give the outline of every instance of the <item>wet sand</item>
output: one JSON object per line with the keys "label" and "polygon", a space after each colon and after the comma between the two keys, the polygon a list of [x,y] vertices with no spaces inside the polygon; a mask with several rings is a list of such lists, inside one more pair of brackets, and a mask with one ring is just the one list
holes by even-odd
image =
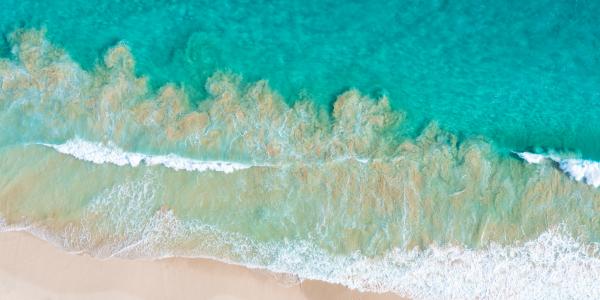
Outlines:
{"label": "wet sand", "polygon": [[284,280],[284,276],[261,270],[255,270],[205,259],[168,258],[154,261],[114,259],[102,260],[88,256],[68,253],[25,232],[0,232],[0,299],[205,299],[218,300],[253,299],[403,299],[393,294],[360,293],[342,286],[311,280],[306,280],[299,284]]}

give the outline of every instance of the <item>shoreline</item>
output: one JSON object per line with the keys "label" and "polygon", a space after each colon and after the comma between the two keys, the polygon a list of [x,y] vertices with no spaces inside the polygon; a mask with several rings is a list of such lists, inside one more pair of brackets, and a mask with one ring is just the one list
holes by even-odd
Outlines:
{"label": "shoreline", "polygon": [[266,270],[248,268],[204,258],[163,258],[155,260],[129,260],[116,258],[98,259],[90,256],[69,253],[27,232],[26,231],[0,232],[0,293],[3,299],[191,299],[235,300],[248,299],[357,299],[380,300],[405,299],[394,294],[365,293],[350,289],[344,286],[316,280],[304,280],[298,283],[286,284],[283,279],[287,275],[273,273]]}

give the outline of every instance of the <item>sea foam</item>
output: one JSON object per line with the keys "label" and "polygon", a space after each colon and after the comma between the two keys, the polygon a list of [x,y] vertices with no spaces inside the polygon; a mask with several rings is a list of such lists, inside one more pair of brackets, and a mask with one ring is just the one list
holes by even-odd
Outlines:
{"label": "sea foam", "polygon": [[[168,213],[153,215],[140,234],[144,233],[142,238],[131,239],[115,245],[105,245],[99,249],[73,247],[74,236],[60,235],[32,226],[5,226],[0,217],[0,232],[27,231],[71,253],[88,253],[100,258],[157,259],[173,257],[206,258],[250,268],[295,275],[301,280],[307,279],[318,280],[339,284],[365,292],[393,293],[414,299],[599,299],[600,291],[597,287],[597,279],[600,275],[600,262],[597,244],[586,245],[564,233],[560,227],[552,228],[534,239],[524,243],[510,246],[491,245],[485,249],[473,250],[455,246],[433,246],[423,250],[392,249],[381,257],[368,257],[358,253],[347,255],[333,255],[307,241],[259,242],[236,234],[225,232],[206,224],[185,224]],[[203,248],[212,250],[182,252],[172,248],[171,241],[184,234],[200,234],[218,237],[208,239]],[[214,251],[229,249],[242,257],[233,260],[219,257]],[[88,232],[80,232],[82,240],[86,240]],[[253,255],[248,255],[247,251],[252,251]]]}
{"label": "sea foam", "polygon": [[595,187],[600,187],[600,162],[593,161],[589,160],[569,158],[562,158],[556,155],[539,154],[527,152],[514,152],[522,159],[531,164],[540,164],[546,161],[553,161],[557,163],[559,168],[572,179]]}
{"label": "sea foam", "polygon": [[[0,64],[3,87],[0,102],[6,112],[4,125],[25,141],[67,140],[62,144],[41,144],[83,161],[123,166],[158,165],[177,170],[230,172],[251,168],[234,181],[227,175],[193,179],[195,184],[163,184],[187,178],[160,171],[155,182],[127,185],[140,174],[124,174],[122,185],[105,187],[92,181],[71,181],[68,189],[61,186],[63,174],[77,170],[94,177],[96,168],[78,168],[43,174],[36,183],[40,194],[18,192],[40,173],[36,160],[16,160],[11,157],[23,157],[29,149],[21,148],[3,160],[3,191],[13,191],[13,197],[1,197],[0,206],[7,217],[0,227],[28,221],[21,229],[40,232],[69,251],[85,251],[100,257],[127,257],[202,256],[346,285],[357,289],[382,292],[391,291],[417,299],[511,298],[536,299],[600,298],[597,280],[600,276],[598,252],[571,237],[580,235],[572,229],[579,228],[583,236],[596,236],[595,211],[588,209],[598,203],[596,190],[566,181],[557,184],[552,180],[559,171],[546,167],[543,176],[529,176],[532,170],[512,161],[501,159],[487,143],[474,140],[458,143],[455,136],[429,125],[417,139],[401,142],[391,138],[404,116],[392,110],[387,98],[374,101],[354,90],[338,96],[330,116],[323,115],[308,102],[299,102],[290,107],[262,81],[242,89],[236,78],[220,73],[208,79],[206,88],[211,96],[193,111],[183,91],[167,86],[152,98],[145,80],[135,77],[133,56],[122,44],[109,51],[99,72],[85,72],[59,51],[49,51],[42,33],[30,32],[17,36],[19,59]],[[200,161],[171,154],[155,155],[126,151],[118,146],[70,138],[79,132],[96,140],[140,134],[167,148],[189,143],[185,153],[223,153],[224,157],[255,157],[257,161],[278,162],[301,161],[297,166],[266,172],[252,165],[220,161]],[[526,152],[518,154],[529,163],[558,162],[558,168],[576,180],[597,186],[597,162],[563,159]],[[566,222],[567,234],[551,229],[549,223]],[[83,202],[79,189],[95,196]],[[83,126],[73,133],[72,126],[83,122]],[[41,211],[29,217],[32,207]],[[66,229],[53,227],[68,222]],[[205,190],[207,197],[194,197]],[[55,212],[70,212],[65,218]],[[347,164],[348,158],[361,162]],[[423,246],[416,251],[411,245]]]}
{"label": "sea foam", "polygon": [[78,138],[74,138],[62,144],[50,144],[42,143],[41,145],[52,148],[61,153],[73,156],[78,159],[98,164],[108,163],[120,166],[129,166],[136,167],[142,164],[150,166],[161,165],[165,167],[177,170],[196,171],[200,172],[207,171],[215,171],[229,173],[239,170],[247,169],[257,165],[253,165],[234,162],[220,161],[205,161],[192,159],[179,156],[174,154],[160,155],[150,155],[139,153],[126,151],[113,144],[105,145],[101,143],[95,143]]}

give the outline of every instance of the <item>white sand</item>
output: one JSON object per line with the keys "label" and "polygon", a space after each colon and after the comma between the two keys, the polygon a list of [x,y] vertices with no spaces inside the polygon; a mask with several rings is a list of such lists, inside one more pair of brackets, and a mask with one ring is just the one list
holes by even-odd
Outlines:
{"label": "white sand", "polygon": [[266,271],[254,270],[204,259],[164,259],[155,261],[114,259],[102,260],[87,256],[70,254],[24,232],[0,232],[0,299],[202,299],[220,300],[249,299],[401,299],[395,295],[359,293],[341,286],[318,281],[305,281],[300,284],[286,285],[280,276]]}

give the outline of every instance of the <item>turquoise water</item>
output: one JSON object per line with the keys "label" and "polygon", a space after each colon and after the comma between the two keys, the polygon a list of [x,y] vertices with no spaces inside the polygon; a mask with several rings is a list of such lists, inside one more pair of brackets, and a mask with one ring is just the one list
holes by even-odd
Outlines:
{"label": "turquoise water", "polygon": [[154,258],[176,256],[213,258],[227,262],[341,284],[361,290],[395,293],[417,299],[477,299],[500,298],[543,299],[598,299],[600,271],[600,108],[597,97],[596,12],[595,2],[506,4],[452,3],[350,3],[304,2],[279,4],[253,2],[212,4],[168,2],[45,3],[14,1],[1,11],[0,29],[4,34],[0,67],[0,231],[27,230],[67,250],[85,252],[97,257]]}
{"label": "turquoise water", "polygon": [[[220,1],[218,5],[210,1],[101,1],[49,1],[7,0],[0,16],[0,32],[6,34],[20,27],[46,27],[50,40],[66,48],[70,55],[87,69],[91,69],[105,50],[119,41],[126,41],[136,58],[138,74],[148,75],[154,87],[169,82],[181,83],[196,101],[204,97],[204,81],[216,70],[229,70],[251,81],[265,79],[291,103],[305,94],[322,105],[330,104],[341,91],[353,86],[370,95],[388,94],[393,107],[407,112],[410,125],[404,128],[416,135],[430,120],[436,120],[443,128],[464,136],[484,135],[510,150],[523,150],[537,147],[580,152],[586,158],[600,159],[600,100],[598,90],[600,83],[600,59],[597,48],[600,31],[596,17],[600,12],[598,1],[520,1],[485,3],[466,1],[399,2],[395,1],[288,1],[276,3],[256,1]],[[8,52],[7,41],[0,48]]]}

